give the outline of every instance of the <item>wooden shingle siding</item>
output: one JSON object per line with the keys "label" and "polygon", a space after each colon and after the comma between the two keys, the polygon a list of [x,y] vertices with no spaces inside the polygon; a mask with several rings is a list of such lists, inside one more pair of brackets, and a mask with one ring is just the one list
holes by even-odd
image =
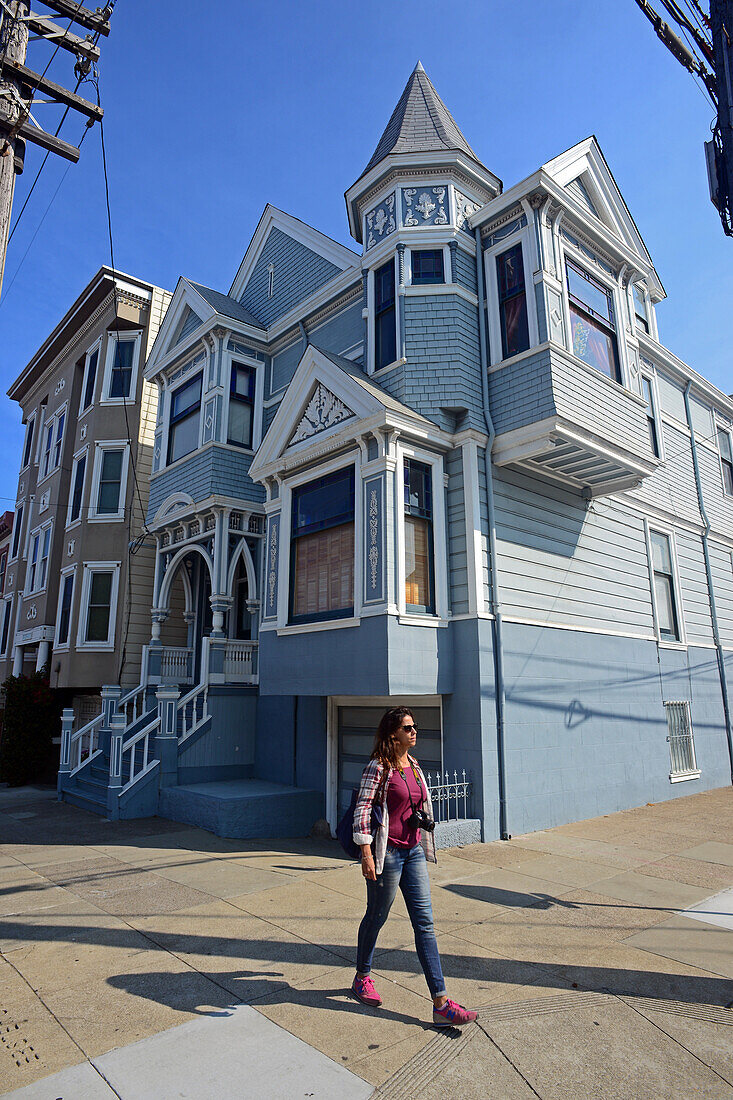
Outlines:
{"label": "wooden shingle siding", "polygon": [[295,342],[273,356],[270,377],[270,393],[275,394],[285,389],[291,380],[305,349],[302,338],[298,337]]}
{"label": "wooden shingle siding", "polygon": [[249,478],[248,471],[253,457],[250,453],[231,447],[213,445],[193,454],[190,458],[162,472],[151,481],[148,521],[152,521],[158,508],[167,496],[183,487],[192,497],[197,504],[214,495],[223,495],[251,502],[264,501],[264,489]]}
{"label": "wooden shingle siding", "polygon": [[[269,326],[341,272],[339,268],[277,228],[273,226],[239,301],[264,325]],[[274,264],[274,292],[272,297],[268,297],[270,264]]]}
{"label": "wooden shingle siding", "polygon": [[456,281],[466,289],[473,293],[477,293],[476,265],[475,257],[459,247],[456,251]]}
{"label": "wooden shingle siding", "polygon": [[505,614],[557,624],[651,635],[653,629],[647,553],[642,519],[625,511],[622,505],[608,499],[594,503],[587,512],[581,497],[516,471],[494,471],[501,598]]}
{"label": "wooden shingle siding", "polygon": [[448,453],[445,460],[445,468],[449,478],[447,493],[447,517],[449,556],[450,602],[452,614],[464,614],[468,612],[468,582],[466,552],[466,530],[464,504],[464,480],[461,448],[458,448]]}
{"label": "wooden shingle siding", "polygon": [[454,430],[454,420],[441,412],[441,406],[469,408],[462,427],[472,426],[484,431],[483,410],[479,361],[477,314],[476,308],[458,296],[447,295],[423,295],[405,298],[405,337],[407,362],[404,368],[404,392],[401,399],[417,411],[449,430]]}

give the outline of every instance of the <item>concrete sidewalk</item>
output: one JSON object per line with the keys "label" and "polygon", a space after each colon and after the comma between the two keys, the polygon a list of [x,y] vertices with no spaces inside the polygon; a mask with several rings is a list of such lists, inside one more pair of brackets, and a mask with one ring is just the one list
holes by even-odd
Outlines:
{"label": "concrete sidewalk", "polygon": [[380,938],[374,978],[385,1002],[381,1010],[367,1010],[349,998],[357,926],[363,912],[364,886],[359,869],[343,860],[335,843],[324,841],[232,841],[162,820],[109,823],[53,800],[52,791],[0,791],[0,1089],[33,1100],[266,1097],[387,1097],[396,1100],[436,1100],[443,1096],[515,1098],[733,1097],[733,893],[733,790],[726,788],[498,843],[443,852],[431,873],[436,926],[449,993],[480,1010],[478,1025],[440,1034],[431,1029],[429,1000],[401,897]]}

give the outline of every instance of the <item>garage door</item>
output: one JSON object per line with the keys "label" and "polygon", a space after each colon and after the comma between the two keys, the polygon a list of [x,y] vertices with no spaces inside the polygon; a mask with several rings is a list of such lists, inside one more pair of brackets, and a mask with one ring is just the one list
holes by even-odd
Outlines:
{"label": "garage door", "polygon": [[[338,707],[338,820],[342,816],[349,804],[353,787],[358,787],[363,770],[371,754],[375,732],[386,707],[354,706]],[[418,733],[415,755],[424,773],[440,771],[442,760],[442,750],[439,707],[412,707]]]}

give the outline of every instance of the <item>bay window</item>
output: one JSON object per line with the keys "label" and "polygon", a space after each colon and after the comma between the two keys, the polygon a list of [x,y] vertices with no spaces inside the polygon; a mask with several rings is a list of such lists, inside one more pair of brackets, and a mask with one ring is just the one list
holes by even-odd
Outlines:
{"label": "bay window", "polygon": [[395,279],[394,260],[390,259],[387,263],[374,272],[374,297],[375,301],[374,320],[375,348],[375,370],[379,370],[396,360],[396,321],[395,298]]}
{"label": "bay window", "polygon": [[[112,647],[114,643],[115,616],[119,578],[119,563],[96,562],[84,565],[84,569],[78,628],[77,646],[99,649]],[[69,605],[73,589],[71,585],[68,597]]]}
{"label": "bay window", "polygon": [[650,443],[654,457],[660,457],[659,433],[652,384],[650,379],[642,374],[641,379],[642,396],[644,400],[646,408],[646,416]]}
{"label": "bay window", "polygon": [[169,464],[197,449],[198,445],[202,384],[202,375],[200,374],[184,384],[172,393],[169,425],[168,458]]}
{"label": "bay window", "polygon": [[600,282],[568,258],[566,262],[566,275],[569,300],[570,323],[573,354],[616,382],[620,381],[614,304],[611,292]]}
{"label": "bay window", "polygon": [[43,590],[47,580],[51,537],[51,525],[34,532],[31,536],[26,588],[26,594],[32,594]]}
{"label": "bay window", "polygon": [[650,331],[649,324],[647,303],[643,288],[639,284],[634,284],[632,288],[636,326],[646,332]]}
{"label": "bay window", "polygon": [[354,613],[354,467],[350,466],[294,489],[292,495],[290,615],[292,623],[347,617]]}
{"label": "bay window", "polygon": [[231,370],[227,440],[228,443],[247,448],[252,448],[254,411],[255,373],[254,369],[239,363],[233,363]]}
{"label": "bay window", "polygon": [[22,468],[27,467],[31,461],[33,449],[35,421],[35,417],[30,417],[27,423]]}
{"label": "bay window", "polygon": [[104,388],[104,401],[123,401],[134,397],[137,356],[140,340],[140,334],[126,335],[111,333],[108,339]]}
{"label": "bay window", "polygon": [[69,640],[71,613],[75,576],[73,569],[62,575],[62,583],[59,598],[57,624],[56,645],[66,646]]}
{"label": "bay window", "polygon": [[444,280],[444,257],[442,248],[432,250],[412,250],[411,255],[412,285],[435,284],[442,284]]}
{"label": "bay window", "polygon": [[82,390],[82,399],[80,413],[85,412],[93,403],[96,384],[97,371],[99,355],[99,344],[93,350],[87,353],[85,362],[85,366]]}
{"label": "bay window", "polygon": [[76,459],[72,475],[72,489],[67,520],[67,526],[75,522],[80,518],[81,512],[83,491],[86,463],[86,451]]}
{"label": "bay window", "polygon": [[518,244],[496,257],[499,309],[503,358],[507,358],[529,349],[529,332],[522,245]]}
{"label": "bay window", "polygon": [[123,473],[124,450],[120,448],[103,448],[99,462],[99,472],[96,501],[95,516],[118,517],[123,510],[121,506],[121,492]]}
{"label": "bay window", "polygon": [[405,572],[405,603],[407,612],[432,614],[435,610],[434,589],[432,477],[430,466],[413,459],[406,459],[404,466],[404,494]]}

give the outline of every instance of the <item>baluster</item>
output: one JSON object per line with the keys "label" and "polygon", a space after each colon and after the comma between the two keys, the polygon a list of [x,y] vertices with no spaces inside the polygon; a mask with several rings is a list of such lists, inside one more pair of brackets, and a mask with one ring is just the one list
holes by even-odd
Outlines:
{"label": "baluster", "polygon": [[148,760],[149,738],[147,734],[144,739],[143,756],[143,770],[147,769],[148,764]]}

